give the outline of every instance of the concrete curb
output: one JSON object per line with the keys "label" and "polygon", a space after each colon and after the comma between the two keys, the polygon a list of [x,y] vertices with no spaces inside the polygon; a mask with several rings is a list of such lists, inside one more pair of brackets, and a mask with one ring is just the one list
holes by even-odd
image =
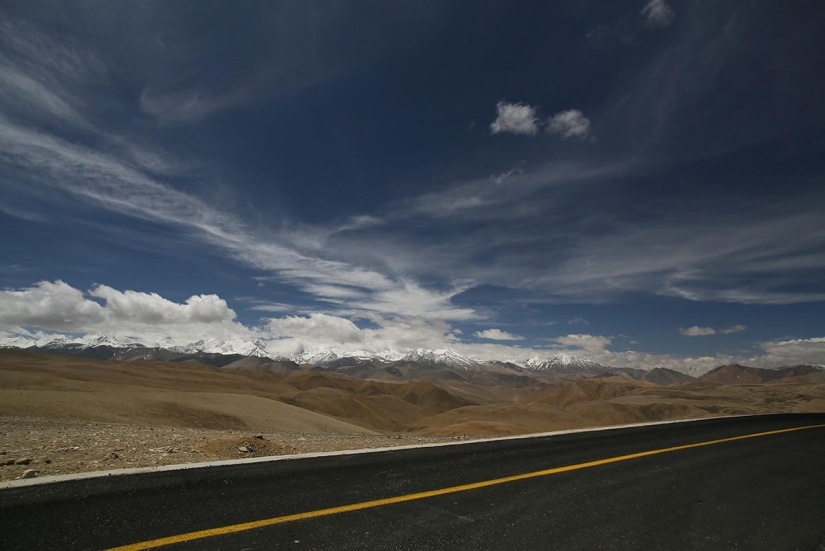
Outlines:
{"label": "concrete curb", "polygon": [[278,461],[286,461],[322,457],[379,453],[401,450],[455,446],[487,442],[517,440],[580,433],[596,432],[641,427],[703,421],[718,419],[728,419],[778,414],[763,414],[706,417],[693,419],[652,422],[566,430],[510,436],[473,439],[454,442],[434,443],[378,448],[370,448],[261,457],[169,465],[150,467],[127,468],[60,475],[55,475],[36,478],[15,480],[0,483],[0,490],[78,480],[174,471]]}

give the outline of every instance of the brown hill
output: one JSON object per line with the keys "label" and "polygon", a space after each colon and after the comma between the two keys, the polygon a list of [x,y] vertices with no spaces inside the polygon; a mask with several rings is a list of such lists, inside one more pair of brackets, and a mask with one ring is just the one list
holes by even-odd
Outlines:
{"label": "brown hill", "polygon": [[349,421],[360,425],[385,430],[400,430],[412,421],[426,416],[435,415],[459,407],[474,405],[473,401],[457,396],[429,382],[419,381],[396,383],[342,378],[315,371],[284,379],[282,383],[301,391],[293,396],[283,398],[288,403]]}
{"label": "brown hill", "polygon": [[605,378],[582,379],[576,380],[568,384],[553,386],[535,393],[524,399],[523,404],[548,404],[562,407],[585,401],[606,401],[633,392],[647,385],[646,383],[621,377]]}
{"label": "brown hill", "polygon": [[[702,379],[669,387],[621,376],[568,380],[485,372],[475,376],[450,377],[434,381],[393,382],[347,378],[324,370],[308,369],[286,375],[274,373],[255,359],[249,369],[163,361],[116,362],[0,349],[0,417],[68,419],[176,427],[347,434],[372,430],[437,435],[498,435],[715,415],[794,411],[825,411],[825,373],[807,365],[775,371],[729,366],[714,371]],[[660,382],[669,383],[673,375],[662,369]],[[768,376],[770,384],[757,384]]]}
{"label": "brown hill", "polygon": [[642,380],[663,386],[668,386],[690,382],[694,380],[695,378],[689,375],[666,368],[654,368],[643,375],[641,379]]}
{"label": "brown hill", "polygon": [[699,381],[721,384],[737,383],[741,384],[746,383],[754,384],[771,382],[814,374],[822,372],[820,368],[808,365],[793,366],[781,369],[764,369],[733,364],[718,367],[698,378]]}

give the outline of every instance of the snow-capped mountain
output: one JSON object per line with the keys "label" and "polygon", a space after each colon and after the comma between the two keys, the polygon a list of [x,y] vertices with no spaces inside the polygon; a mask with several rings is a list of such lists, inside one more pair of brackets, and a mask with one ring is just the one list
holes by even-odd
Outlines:
{"label": "snow-capped mountain", "polygon": [[266,350],[266,344],[260,340],[250,341],[236,338],[228,341],[223,341],[210,337],[208,337],[184,346],[172,347],[171,351],[187,354],[206,353],[232,355],[252,356],[273,359],[282,359],[282,355],[272,354]]}
{"label": "snow-capped mountain", "polygon": [[558,356],[547,358],[534,357],[527,360],[523,365],[528,369],[544,372],[556,373],[585,372],[595,372],[604,370],[605,366],[586,358],[566,354],[562,354]]}
{"label": "snow-capped mountain", "polygon": [[477,367],[482,362],[461,355],[449,349],[428,350],[428,349],[419,348],[411,351],[404,355],[400,360],[403,361],[441,366],[454,367],[469,369]]}
{"label": "snow-capped mountain", "polygon": [[[405,351],[387,351],[375,352],[360,350],[348,350],[337,347],[305,349],[302,345],[292,354],[287,355],[268,350],[265,342],[258,340],[248,340],[237,338],[225,341],[210,336],[183,346],[166,346],[156,343],[148,345],[129,339],[107,335],[91,335],[80,338],[59,337],[39,346],[41,350],[78,354],[87,351],[110,358],[129,351],[138,351],[142,349],[161,350],[184,355],[207,354],[235,355],[256,357],[278,361],[293,361],[299,364],[321,367],[332,367],[349,361],[386,363],[401,362],[433,368],[455,368],[465,370],[479,370],[490,369],[495,362],[479,360],[462,355],[450,349],[438,349],[434,350],[421,348]],[[554,357],[534,357],[522,362],[510,362],[514,367],[519,366],[525,369],[550,374],[596,374],[609,368],[591,360],[567,354]],[[22,336],[16,336],[0,341],[0,348],[31,348],[35,341]]]}
{"label": "snow-capped mountain", "polygon": [[20,336],[14,336],[12,337],[8,337],[0,340],[0,348],[14,348],[23,349],[30,348],[36,346],[36,340],[27,338]]}
{"label": "snow-capped mountain", "polygon": [[130,339],[125,339],[109,335],[89,335],[79,339],[77,342],[83,348],[93,348],[101,346],[106,346],[114,348],[134,348],[146,346],[144,344]]}
{"label": "snow-capped mountain", "polygon": [[347,352],[340,348],[319,349],[308,351],[301,347],[289,357],[297,363],[302,364],[322,365],[336,360],[348,356]]}
{"label": "snow-capped mountain", "polygon": [[47,350],[54,349],[58,349],[71,347],[72,348],[79,348],[83,346],[83,341],[79,338],[58,337],[38,347]]}

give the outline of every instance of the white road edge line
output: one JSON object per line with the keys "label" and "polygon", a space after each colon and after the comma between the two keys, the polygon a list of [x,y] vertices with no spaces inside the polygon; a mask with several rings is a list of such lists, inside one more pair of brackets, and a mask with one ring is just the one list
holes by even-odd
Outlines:
{"label": "white road edge line", "polygon": [[0,490],[68,481],[148,473],[153,473],[267,462],[306,459],[310,458],[387,452],[391,451],[452,446],[490,442],[526,439],[580,433],[595,432],[640,427],[723,419],[777,415],[776,413],[755,414],[706,417],[701,418],[594,427],[499,437],[472,439],[453,442],[431,443],[379,448],[370,448],[260,457],[192,463],[151,467],[128,468],[61,475],[55,475],[36,478],[15,480],[0,483]]}

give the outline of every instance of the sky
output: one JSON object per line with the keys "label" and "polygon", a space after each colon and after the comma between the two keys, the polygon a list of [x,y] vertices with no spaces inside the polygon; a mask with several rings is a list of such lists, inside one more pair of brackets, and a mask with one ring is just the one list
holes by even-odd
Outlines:
{"label": "sky", "polygon": [[6,0],[0,9],[0,338],[47,340],[55,335],[111,334],[154,343],[183,344],[201,339],[262,339],[275,352],[331,347],[378,352],[441,347],[484,359],[514,359],[572,353],[616,366],[706,369],[734,361],[760,367],[825,362],[825,38],[825,8],[820,2],[594,1],[345,2],[129,2]]}

